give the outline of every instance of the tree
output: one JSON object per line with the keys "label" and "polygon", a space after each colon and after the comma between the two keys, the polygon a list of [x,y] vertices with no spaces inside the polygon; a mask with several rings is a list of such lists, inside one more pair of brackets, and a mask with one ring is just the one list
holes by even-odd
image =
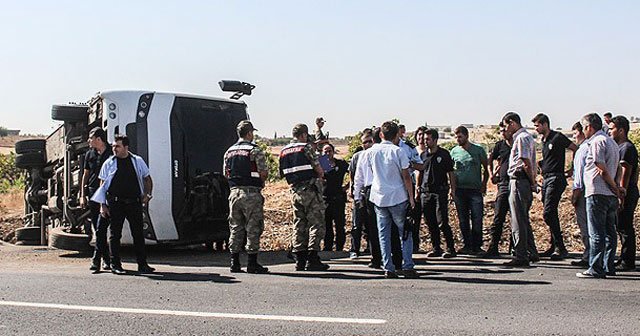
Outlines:
{"label": "tree", "polygon": [[0,137],[6,137],[8,134],[8,129],[2,126],[0,126]]}

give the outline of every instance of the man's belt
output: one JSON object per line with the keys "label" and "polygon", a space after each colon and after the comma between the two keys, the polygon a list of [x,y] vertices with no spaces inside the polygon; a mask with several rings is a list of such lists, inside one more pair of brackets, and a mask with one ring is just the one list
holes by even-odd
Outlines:
{"label": "man's belt", "polygon": [[116,196],[111,195],[107,195],[107,199],[110,203],[114,203],[131,204],[141,202],[141,198],[140,197],[132,198],[127,198]]}
{"label": "man's belt", "polygon": [[551,172],[547,173],[544,173],[542,174],[544,178],[558,176],[564,177],[564,173],[558,172]]}

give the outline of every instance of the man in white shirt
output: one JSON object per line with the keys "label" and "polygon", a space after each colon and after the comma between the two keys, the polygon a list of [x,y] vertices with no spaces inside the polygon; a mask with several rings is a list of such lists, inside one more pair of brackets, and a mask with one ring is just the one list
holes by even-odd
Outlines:
{"label": "man in white shirt", "polygon": [[414,263],[412,259],[413,244],[411,230],[405,230],[405,223],[408,209],[413,209],[415,205],[413,190],[409,169],[410,164],[408,158],[398,146],[399,140],[398,125],[392,122],[385,122],[381,127],[381,137],[384,141],[370,149],[366,159],[371,167],[373,177],[369,199],[375,206],[383,265],[386,278],[397,278],[396,268],[391,259],[391,228],[394,224],[402,237],[401,246],[403,259],[402,272],[406,278],[416,278],[418,275],[414,269]]}

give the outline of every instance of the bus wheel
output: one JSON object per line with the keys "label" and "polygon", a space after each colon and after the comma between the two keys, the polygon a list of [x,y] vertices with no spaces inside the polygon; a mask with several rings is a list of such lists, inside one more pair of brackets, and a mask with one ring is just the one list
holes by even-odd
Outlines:
{"label": "bus wheel", "polygon": [[91,247],[89,244],[90,240],[90,236],[86,234],[76,234],[68,232],[68,228],[62,227],[56,227],[50,231],[49,242],[49,246],[55,248],[64,250],[81,251],[87,251],[91,249]]}
{"label": "bus wheel", "polygon": [[29,140],[24,140],[16,142],[14,147],[16,154],[22,154],[30,152],[44,152],[46,148],[46,140],[42,139],[27,139]]}
{"label": "bus wheel", "polygon": [[88,121],[88,107],[79,105],[52,105],[51,115],[52,119],[60,121],[73,122]]}

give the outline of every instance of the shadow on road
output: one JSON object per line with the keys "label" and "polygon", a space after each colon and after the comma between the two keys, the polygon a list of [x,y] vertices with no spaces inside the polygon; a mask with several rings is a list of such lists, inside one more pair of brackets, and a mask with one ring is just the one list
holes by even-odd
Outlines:
{"label": "shadow on road", "polygon": [[430,280],[451,282],[458,283],[480,284],[503,285],[550,285],[553,283],[546,281],[539,281],[517,280],[496,279],[480,278],[471,278],[449,277],[428,277],[424,280]]}
{"label": "shadow on road", "polygon": [[195,282],[203,282],[224,283],[228,284],[239,283],[241,282],[233,277],[225,276],[215,273],[185,273],[163,272],[156,272],[148,274],[138,274],[140,276],[148,278],[152,280],[161,281]]}

